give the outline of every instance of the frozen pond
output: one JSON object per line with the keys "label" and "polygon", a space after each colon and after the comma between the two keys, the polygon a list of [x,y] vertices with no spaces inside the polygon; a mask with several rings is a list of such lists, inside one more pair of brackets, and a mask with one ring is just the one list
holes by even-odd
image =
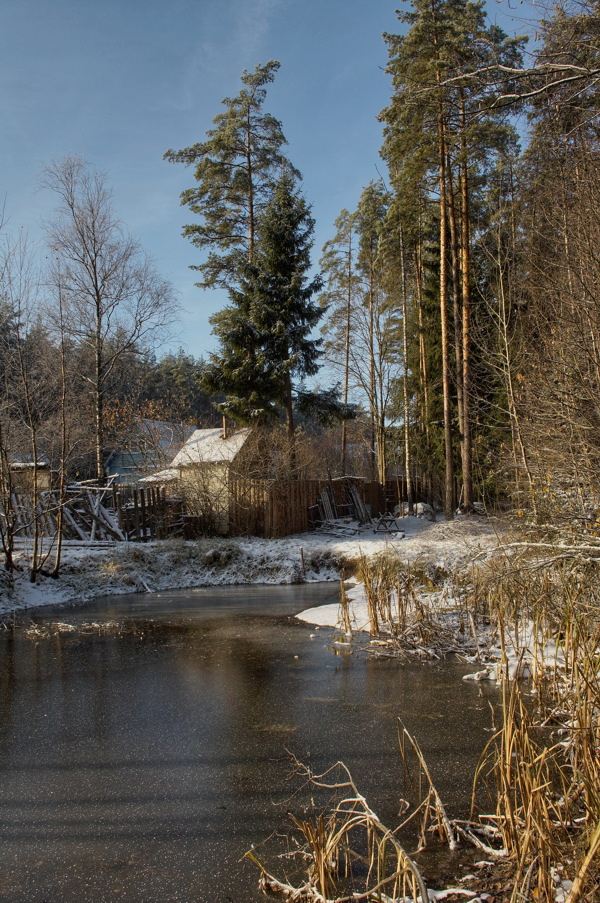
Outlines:
{"label": "frozen pond", "polygon": [[396,825],[402,768],[397,751],[397,717],[417,736],[452,813],[464,812],[472,769],[488,736],[488,701],[496,691],[460,681],[464,668],[455,664],[411,665],[334,653],[329,645],[333,632],[294,621],[293,614],[313,605],[331,601],[338,588],[323,584],[288,587],[221,587],[149,596],[113,597],[79,609],[44,611],[35,620],[71,623],[117,621],[125,627],[120,632],[71,632],[31,639],[21,629],[0,633],[0,900],[9,903],[168,903],[251,903],[267,899],[257,892],[257,870],[239,857],[253,844],[288,826],[290,753],[320,770],[342,759],[384,823]]}

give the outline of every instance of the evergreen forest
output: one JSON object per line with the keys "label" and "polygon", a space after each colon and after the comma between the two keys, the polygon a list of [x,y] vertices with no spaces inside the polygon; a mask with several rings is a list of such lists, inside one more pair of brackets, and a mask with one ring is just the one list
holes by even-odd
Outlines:
{"label": "evergreen forest", "polygon": [[339,215],[321,254],[313,246],[314,223],[298,169],[290,159],[282,123],[269,113],[268,91],[281,65],[273,60],[243,73],[240,93],[226,99],[200,142],[165,154],[166,161],[188,167],[190,187],[180,197],[187,210],[190,265],[198,274],[198,297],[217,286],[226,290],[229,303],[210,320],[220,348],[213,354],[159,351],[177,314],[173,289],[114,215],[108,179],[74,156],[46,167],[41,184],[55,199],[55,215],[46,226],[47,249],[42,266],[24,238],[14,239],[4,227],[1,268],[1,461],[47,459],[70,478],[104,479],[107,456],[124,444],[138,418],[204,426],[254,424],[285,430],[292,444],[301,434],[320,444],[329,474],[354,473],[380,482],[402,473],[410,490],[412,476],[428,482],[447,516],[478,507],[511,509],[543,520],[550,511],[593,523],[596,517],[600,438],[600,315],[596,289],[599,188],[597,133],[598,13],[592,2],[556,9],[540,22],[535,47],[489,23],[483,3],[470,0],[416,1],[397,13],[398,32],[384,35],[390,90],[388,106],[374,113],[383,127],[379,173]]}

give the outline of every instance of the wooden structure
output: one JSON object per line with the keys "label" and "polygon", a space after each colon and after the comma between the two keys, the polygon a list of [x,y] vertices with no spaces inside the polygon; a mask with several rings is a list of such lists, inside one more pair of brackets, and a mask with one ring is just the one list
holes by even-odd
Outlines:
{"label": "wooden structure", "polygon": [[372,484],[360,479],[351,477],[323,480],[298,480],[280,481],[254,480],[230,476],[229,495],[230,501],[229,516],[230,532],[234,535],[251,535],[274,538],[307,531],[319,525],[346,518],[365,523],[385,512],[385,493],[379,483]]}
{"label": "wooden structure", "polygon": [[120,527],[115,511],[111,509],[105,497],[111,492],[105,487],[99,488],[95,487],[71,486],[65,492],[62,502],[57,491],[47,490],[38,492],[35,510],[33,494],[15,491],[11,493],[10,501],[6,500],[1,512],[3,517],[12,521],[14,537],[31,538],[37,528],[38,534],[46,536],[54,536],[58,533],[59,514],[62,510],[62,538],[86,541],[121,541],[126,538]]}
{"label": "wooden structure", "polygon": [[194,534],[211,533],[227,534],[230,529],[230,475],[250,435],[250,428],[240,429],[230,433],[221,428],[195,430],[174,458],[168,468],[142,480],[143,485],[169,486],[174,494],[184,499],[186,526],[185,533],[192,539]]}
{"label": "wooden structure", "polygon": [[326,481],[304,480],[275,482],[264,480],[249,480],[231,476],[229,483],[230,516],[230,532],[235,535],[252,535],[273,538],[306,531],[316,524],[311,519],[310,512],[320,491],[327,486]]}
{"label": "wooden structure", "polygon": [[138,485],[113,488],[113,504],[124,539],[136,542],[144,542],[154,539],[162,539],[172,536],[184,536],[184,513],[181,499],[168,497],[164,487],[142,487]]}
{"label": "wooden structure", "polygon": [[139,482],[143,478],[162,467],[176,455],[195,430],[195,426],[190,424],[161,421],[144,418],[134,418],[128,437],[124,442],[123,447],[115,449],[109,455],[105,465],[105,475],[113,483],[127,485]]}
{"label": "wooden structure", "polygon": [[35,478],[37,491],[49,491],[52,487],[52,474],[49,462],[42,460],[35,464],[29,461],[16,461],[10,462],[11,483],[14,489],[25,496],[31,494],[33,490],[33,484]]}
{"label": "wooden structure", "polygon": [[0,515],[13,521],[15,537],[32,538],[37,525],[38,533],[50,537],[56,535],[59,521],[58,514],[62,506],[62,533],[64,539],[90,542],[101,541],[147,541],[185,533],[185,520],[181,500],[167,498],[165,490],[156,488],[117,487],[71,486],[66,490],[62,505],[56,491],[42,491],[38,493],[37,508],[34,514],[32,494],[13,491],[6,511],[0,508]]}
{"label": "wooden structure", "polygon": [[[229,473],[227,483],[227,525],[229,534],[274,538],[307,531],[318,526],[330,528],[344,519],[366,524],[394,511],[395,507],[406,500],[406,487],[399,478],[384,485],[350,477],[321,480],[295,480],[279,481],[250,479]],[[102,486],[74,485],[67,488],[63,506],[62,529],[64,538],[85,541],[126,541],[143,542],[175,536],[191,539],[207,534],[206,520],[194,510],[187,508],[184,496],[160,486],[139,484]],[[37,512],[34,516],[32,494],[16,491],[12,493],[7,513],[0,510],[0,515],[12,520],[16,537],[32,537],[35,527],[45,536],[54,536],[58,528],[59,497],[55,489],[38,492]],[[415,481],[412,493],[416,501],[426,498],[426,486]]]}

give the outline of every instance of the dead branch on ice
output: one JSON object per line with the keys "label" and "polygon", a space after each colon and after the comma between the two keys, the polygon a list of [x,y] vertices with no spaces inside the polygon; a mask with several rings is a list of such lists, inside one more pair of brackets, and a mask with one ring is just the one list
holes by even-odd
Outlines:
{"label": "dead branch on ice", "polygon": [[[326,814],[322,812],[310,821],[290,816],[305,842],[299,851],[303,856],[308,853],[308,867],[305,879],[297,885],[278,878],[267,870],[253,850],[245,854],[260,870],[259,886],[265,892],[276,893],[295,903],[346,903],[379,899],[394,903],[417,903],[428,900],[427,889],[418,868],[399,843],[393,832],[382,823],[358,790],[348,769],[343,762],[338,762],[324,773],[317,776],[305,765],[294,759],[295,772],[310,786],[331,791],[335,799]],[[357,862],[362,866],[360,875],[352,871]]]}

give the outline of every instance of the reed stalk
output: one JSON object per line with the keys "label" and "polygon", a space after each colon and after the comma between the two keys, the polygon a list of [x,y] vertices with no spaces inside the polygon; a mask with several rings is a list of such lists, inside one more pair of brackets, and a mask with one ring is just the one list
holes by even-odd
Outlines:
{"label": "reed stalk", "polygon": [[[297,849],[309,862],[301,883],[293,884],[271,873],[253,850],[245,854],[260,870],[260,886],[264,891],[305,903],[356,903],[360,901],[402,901],[406,903],[420,903],[429,899],[424,881],[418,868],[391,831],[377,817],[358,790],[346,766],[340,762],[321,775],[314,775],[307,767],[296,761],[297,775],[314,790],[323,790],[332,795],[326,812],[321,812],[312,819],[301,819],[289,814],[300,837]],[[352,865],[357,863],[363,867],[355,873]]]}
{"label": "reed stalk", "polygon": [[340,626],[346,635],[352,635],[352,628],[349,605],[348,598],[346,593],[344,581],[340,580]]}

